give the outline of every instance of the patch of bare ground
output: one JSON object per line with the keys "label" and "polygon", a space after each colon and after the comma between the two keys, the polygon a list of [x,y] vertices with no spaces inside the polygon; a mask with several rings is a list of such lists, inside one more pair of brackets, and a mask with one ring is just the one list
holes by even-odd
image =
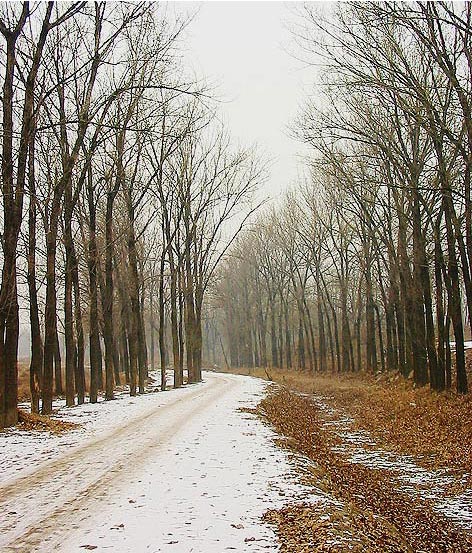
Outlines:
{"label": "patch of bare ground", "polygon": [[393,481],[391,471],[381,468],[375,468],[352,462],[336,448],[340,440],[335,428],[326,424],[326,415],[321,406],[308,397],[284,388],[275,387],[259,406],[260,415],[272,425],[277,432],[288,439],[283,442],[285,446],[305,455],[317,465],[317,474],[313,474],[313,483],[319,486],[321,472],[324,489],[341,502],[344,508],[327,510],[317,505],[297,505],[266,513],[265,519],[274,524],[281,544],[281,551],[288,552],[328,551],[397,552],[459,553],[472,551],[472,535],[433,510],[432,505],[428,500],[400,489]]}

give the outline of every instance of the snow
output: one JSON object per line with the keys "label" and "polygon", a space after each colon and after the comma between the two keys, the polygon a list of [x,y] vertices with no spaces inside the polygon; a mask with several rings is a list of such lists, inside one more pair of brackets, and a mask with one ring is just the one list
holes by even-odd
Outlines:
{"label": "snow", "polygon": [[[97,404],[85,404],[69,408],[65,407],[65,399],[60,399],[53,402],[54,418],[81,425],[80,428],[58,435],[40,431],[26,432],[16,428],[6,429],[0,433],[0,485],[19,475],[24,476],[26,471],[30,472],[37,469],[38,464],[56,459],[62,454],[69,452],[71,448],[83,445],[92,439],[102,438],[135,419],[143,417],[152,412],[158,407],[162,407],[175,400],[175,394],[185,397],[193,388],[183,388],[177,391],[172,389],[165,393],[156,394],[155,388],[150,387],[151,392],[137,397],[130,397],[128,389],[115,393],[115,401],[105,401],[101,396]],[[160,383],[160,371],[151,373],[152,380]],[[29,404],[19,404],[20,409],[29,410]],[[208,383],[203,383],[199,385],[204,388]]]}
{"label": "snow", "polygon": [[[300,484],[289,453],[274,444],[275,434],[255,416],[238,408],[254,407],[264,394],[266,383],[249,377],[206,373],[202,384],[168,392],[148,394],[137,398],[121,397],[116,401],[59,410],[59,417],[84,424],[82,428],[60,436],[12,431],[0,436],[2,454],[0,498],[0,508],[5,515],[0,521],[0,550],[7,551],[80,553],[93,547],[95,551],[203,553],[277,551],[277,544],[272,529],[261,522],[261,516],[268,508],[279,508],[292,501],[333,502],[323,491]],[[16,464],[6,461],[14,455]]]}
{"label": "snow", "polygon": [[[472,341],[464,341],[464,350],[471,349],[472,349]],[[454,351],[455,349],[455,341],[451,341],[450,344],[452,350]]]}
{"label": "snow", "polygon": [[[314,464],[307,458],[275,445],[276,434],[245,408],[254,408],[266,392],[267,383],[250,377],[205,372],[203,384],[131,398],[123,391],[115,401],[67,408],[60,401],[55,405],[59,419],[80,423],[80,428],[58,436],[43,432],[27,432],[14,429],[0,433],[0,551],[80,553],[84,551],[205,553],[278,551],[273,527],[262,523],[261,516],[268,509],[279,509],[288,503],[311,502],[328,512],[343,506],[322,490],[302,482]],[[326,399],[316,395],[313,399],[326,415],[326,422],[343,440],[337,451],[353,462],[390,471],[399,488],[423,499],[430,499],[436,509],[466,528],[472,528],[472,490],[447,498],[444,491],[451,479],[445,472],[424,470],[415,459],[382,450],[368,433],[353,429],[351,419],[327,404]]]}
{"label": "snow", "polygon": [[[441,513],[463,528],[472,529],[472,490],[467,490],[462,493],[447,497],[447,487],[455,482],[455,478],[445,470],[427,470],[419,465],[417,459],[410,455],[402,455],[382,449],[367,431],[352,429],[354,420],[326,403],[327,398],[321,395],[316,395],[311,398],[317,406],[329,419],[324,422],[324,426],[333,428],[342,442],[333,448],[334,451],[343,455],[352,463],[357,463],[373,469],[384,469],[392,472],[392,477],[396,482],[399,489],[419,499],[431,501],[433,509]],[[463,478],[468,477],[464,473]]]}

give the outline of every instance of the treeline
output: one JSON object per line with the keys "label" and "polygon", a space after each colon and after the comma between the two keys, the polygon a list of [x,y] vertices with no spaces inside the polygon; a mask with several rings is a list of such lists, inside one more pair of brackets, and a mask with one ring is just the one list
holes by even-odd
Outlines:
{"label": "treeline", "polygon": [[220,274],[218,296],[224,317],[219,325],[228,362],[235,366],[299,367],[316,371],[400,370],[405,376],[412,373],[415,383],[441,390],[455,385],[460,394],[468,391],[464,340],[470,333],[472,318],[472,217],[470,192],[472,161],[472,25],[470,3],[339,3],[323,17],[313,5],[303,7],[294,35],[306,61],[321,66],[319,91],[308,100],[294,132],[310,147],[312,154],[307,163],[306,179],[285,196],[282,202],[241,238]]}
{"label": "treeline", "polygon": [[[26,3],[3,3],[0,8],[1,58],[3,78],[1,131],[2,272],[0,303],[0,427],[14,424],[17,419],[18,383],[18,343],[22,313],[28,313],[31,338],[30,386],[32,411],[50,414],[54,394],[65,394],[67,405],[84,402],[89,376],[89,400],[94,403],[103,388],[106,399],[112,399],[115,385],[128,382],[131,394],[144,393],[150,358],[153,369],[157,352],[162,370],[162,385],[165,389],[165,367],[174,367],[174,386],[182,385],[187,367],[189,383],[201,380],[202,306],[205,293],[219,260],[251,212],[250,198],[263,173],[253,152],[233,148],[224,129],[217,123],[213,101],[204,85],[187,77],[178,52],[186,22],[166,15],[165,7],[157,3]],[[239,224],[226,224],[235,215]]]}

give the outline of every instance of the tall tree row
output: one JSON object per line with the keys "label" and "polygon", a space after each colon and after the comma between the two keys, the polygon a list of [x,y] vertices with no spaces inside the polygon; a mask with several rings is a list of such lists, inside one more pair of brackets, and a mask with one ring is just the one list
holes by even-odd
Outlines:
{"label": "tall tree row", "polygon": [[224,130],[215,122],[213,102],[205,88],[187,77],[178,52],[186,22],[169,18],[160,3],[23,3],[2,4],[0,11],[1,55],[3,78],[1,134],[2,162],[2,277],[0,293],[0,427],[16,424],[18,396],[18,343],[20,332],[29,329],[31,409],[47,415],[52,412],[54,396],[65,396],[67,405],[98,400],[103,390],[104,399],[113,399],[116,385],[128,383],[131,395],[145,392],[149,369],[162,368],[162,389],[166,386],[166,369],[173,369],[175,387],[183,384],[186,369],[189,383],[202,379],[202,308],[206,292],[220,259],[252,212],[252,194],[263,177],[262,166],[252,151],[234,149]]}
{"label": "tall tree row", "polygon": [[303,58],[321,68],[319,91],[306,104],[294,131],[313,151],[306,168],[306,179],[286,195],[282,202],[239,241],[221,272],[216,299],[224,314],[219,323],[226,355],[235,366],[301,367],[315,371],[397,370],[414,378],[415,383],[441,390],[454,386],[460,394],[468,391],[464,342],[470,336],[472,317],[472,248],[470,180],[471,166],[471,15],[469,3],[342,3],[323,16],[314,5],[305,6],[294,34]]}

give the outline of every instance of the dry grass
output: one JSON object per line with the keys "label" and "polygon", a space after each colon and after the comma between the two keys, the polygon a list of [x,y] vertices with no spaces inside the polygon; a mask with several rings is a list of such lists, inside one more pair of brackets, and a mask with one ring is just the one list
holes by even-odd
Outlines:
{"label": "dry grass", "polygon": [[410,383],[399,378],[391,381],[384,381],[373,383],[366,387],[354,387],[350,389],[337,389],[332,391],[333,403],[351,414],[357,427],[369,431],[383,447],[399,452],[412,454],[419,458],[422,465],[428,468],[436,468],[443,467],[461,472],[469,472],[472,465],[472,402],[470,396],[461,396],[451,393],[434,393],[425,388],[415,390]]}
{"label": "dry grass", "polygon": [[[17,428],[21,430],[30,431],[46,431],[54,433],[61,433],[69,431],[81,426],[74,423],[61,421],[52,417],[32,413],[19,409],[18,412],[18,421]],[[30,402],[31,398],[30,389],[29,361],[20,361],[18,364],[18,398],[20,402]],[[90,384],[90,373],[87,367],[85,372],[86,388],[86,393],[89,394]],[[116,391],[123,391],[124,385],[114,387]],[[125,373],[120,373],[121,382],[125,382]],[[54,398],[62,397],[54,393]],[[63,373],[63,384],[65,384],[65,376]]]}
{"label": "dry grass", "polygon": [[25,362],[18,362],[18,398],[20,402],[30,401],[31,396],[30,393],[30,388],[29,363]]}
{"label": "dry grass", "polygon": [[[419,502],[394,488],[390,472],[352,464],[331,450],[339,438],[323,423],[327,416],[308,397],[313,393],[341,413],[347,413],[354,419],[354,427],[367,431],[384,447],[399,453],[414,454],[420,464],[428,468],[444,468],[457,471],[459,476],[469,472],[472,465],[472,401],[470,396],[459,396],[452,392],[437,394],[426,388],[416,389],[410,381],[391,373],[377,378],[369,374],[341,375],[315,375],[305,372],[274,369],[245,369],[236,372],[266,379],[283,385],[260,404],[261,413],[286,439],[280,443],[309,457],[317,464],[313,484],[343,501],[345,508],[321,508],[316,505],[289,505],[281,510],[271,510],[266,513],[265,520],[275,525],[282,551],[294,553],[359,551],[366,552],[451,552],[472,551],[472,538],[435,513],[427,502]],[[450,487],[450,492],[458,491],[468,483]]]}
{"label": "dry grass", "polygon": [[[18,364],[18,398],[20,402],[28,402],[31,400],[30,387],[29,361],[20,361]],[[90,372],[89,367],[85,367],[85,390],[88,395],[90,388]],[[120,380],[123,384],[125,382],[125,372],[120,373]],[[123,390],[124,385],[122,384],[114,388],[118,391]],[[62,379],[64,388],[65,386],[65,374],[63,369]],[[54,394],[54,398],[63,397],[59,395]]]}

